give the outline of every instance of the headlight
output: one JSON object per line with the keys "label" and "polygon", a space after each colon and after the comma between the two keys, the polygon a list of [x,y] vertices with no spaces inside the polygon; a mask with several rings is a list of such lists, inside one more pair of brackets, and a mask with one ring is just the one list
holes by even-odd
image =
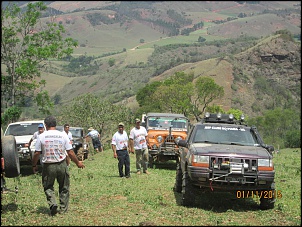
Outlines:
{"label": "headlight", "polygon": [[182,138],[180,136],[176,138],[175,141],[177,144]]}
{"label": "headlight", "polygon": [[196,155],[192,155],[192,165],[194,166],[205,167],[209,167],[209,158],[210,160],[209,156]]}
{"label": "headlight", "polygon": [[163,138],[162,136],[158,136],[157,139],[158,142],[162,142]]}
{"label": "headlight", "polygon": [[270,159],[258,159],[258,170],[267,171],[273,171],[274,169],[273,165],[273,161]]}

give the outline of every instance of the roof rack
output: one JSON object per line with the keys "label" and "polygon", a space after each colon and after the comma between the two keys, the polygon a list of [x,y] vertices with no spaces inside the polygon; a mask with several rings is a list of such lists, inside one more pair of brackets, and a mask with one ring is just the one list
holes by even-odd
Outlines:
{"label": "roof rack", "polygon": [[237,124],[242,124],[244,121],[244,115],[241,115],[240,120],[237,120],[235,119],[233,114],[229,114],[213,113],[206,112],[204,117],[201,121],[201,122],[212,123],[220,123]]}

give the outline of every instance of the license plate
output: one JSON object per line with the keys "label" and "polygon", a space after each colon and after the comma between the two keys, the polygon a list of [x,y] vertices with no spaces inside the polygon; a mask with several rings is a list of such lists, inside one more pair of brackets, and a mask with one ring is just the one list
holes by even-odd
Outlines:
{"label": "license plate", "polygon": [[245,184],[246,183],[246,179],[245,178],[237,177],[239,178],[233,177],[228,177],[225,179],[229,182],[233,182]]}

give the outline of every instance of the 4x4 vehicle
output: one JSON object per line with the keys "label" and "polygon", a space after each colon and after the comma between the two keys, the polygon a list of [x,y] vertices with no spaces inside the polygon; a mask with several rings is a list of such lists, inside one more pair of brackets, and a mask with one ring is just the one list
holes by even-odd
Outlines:
{"label": "4x4 vehicle", "polygon": [[29,149],[29,142],[33,135],[38,129],[39,124],[43,124],[44,126],[44,130],[46,130],[46,128],[44,124],[44,120],[38,120],[34,121],[25,121],[10,123],[6,129],[4,133],[4,136],[12,135],[14,136],[16,141],[16,145],[18,149],[19,159],[20,162],[26,162],[30,161],[31,163],[32,156],[35,150],[35,147],[36,139],[31,143],[31,147]]}
{"label": "4x4 vehicle", "polygon": [[143,125],[145,126],[148,133],[149,148],[149,164],[151,168],[154,162],[165,162],[169,160],[178,160],[178,153],[179,147],[175,143],[175,141],[182,140],[186,139],[189,124],[189,120],[185,116],[181,114],[169,113],[147,113],[144,117]]}
{"label": "4x4 vehicle", "polygon": [[[84,128],[80,127],[69,127],[69,131],[71,132],[73,139],[73,143],[72,145],[74,152],[80,160],[83,160],[88,158],[88,144],[85,143],[84,138]],[[56,129],[60,131],[64,131],[64,127],[62,126],[56,126]]]}
{"label": "4x4 vehicle", "polygon": [[84,138],[84,129],[80,127],[70,127],[69,130],[72,134],[73,138],[73,142],[72,146],[75,153],[78,157],[81,157],[81,154],[83,160],[88,158],[88,145],[85,143]]}
{"label": "4x4 vehicle", "polygon": [[200,191],[209,191],[234,192],[256,197],[260,198],[260,209],[273,209],[276,196],[274,179],[275,173],[272,153],[275,147],[264,144],[255,126],[249,127],[243,123],[244,115],[240,121],[235,120],[232,114],[212,114],[206,113],[205,118],[191,126],[187,139],[175,142],[180,148],[180,161],[177,166],[176,179],[174,190],[182,193],[182,205],[191,207],[194,203],[194,199]]}

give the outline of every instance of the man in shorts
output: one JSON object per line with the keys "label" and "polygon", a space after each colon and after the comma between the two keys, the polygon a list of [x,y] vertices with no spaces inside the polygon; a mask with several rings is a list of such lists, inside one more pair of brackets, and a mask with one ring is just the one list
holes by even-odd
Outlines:
{"label": "man in shorts", "polygon": [[99,132],[91,127],[87,130],[89,131],[87,135],[84,137],[86,140],[87,143],[87,137],[90,137],[92,140],[93,146],[96,151],[97,152],[101,152],[103,151],[101,142],[100,141],[100,136]]}

